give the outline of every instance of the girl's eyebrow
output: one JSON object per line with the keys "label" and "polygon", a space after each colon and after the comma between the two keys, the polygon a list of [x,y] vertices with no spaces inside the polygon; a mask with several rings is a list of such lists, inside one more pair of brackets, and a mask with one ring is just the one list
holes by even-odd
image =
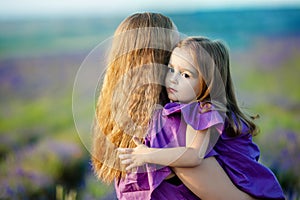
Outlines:
{"label": "girl's eyebrow", "polygon": [[[181,72],[182,71],[187,71],[194,75],[197,75],[198,73],[193,67],[192,70],[190,69],[185,68],[180,66],[178,66]],[[175,66],[171,63],[169,63],[169,67],[175,68],[173,67]]]}
{"label": "girl's eyebrow", "polygon": [[168,65],[169,66],[173,68],[175,67],[169,62]]}

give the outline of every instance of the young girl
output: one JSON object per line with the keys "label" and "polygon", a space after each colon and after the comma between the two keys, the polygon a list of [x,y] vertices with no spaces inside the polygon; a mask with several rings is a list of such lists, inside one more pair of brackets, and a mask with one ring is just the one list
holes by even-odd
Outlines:
{"label": "young girl", "polygon": [[[167,104],[161,109],[154,113],[148,133],[143,144],[135,137],[136,148],[119,148],[120,158],[123,164],[127,166],[126,170],[136,169],[118,183],[119,195],[130,189],[137,182],[141,185],[158,185],[166,179],[175,185],[181,181],[175,177],[168,179],[173,174],[172,169],[183,182],[188,187],[201,199],[285,199],[282,190],[274,174],[267,168],[258,162],[259,152],[257,145],[252,142],[252,137],[256,132],[256,127],[251,118],[242,113],[237,103],[234,91],[229,68],[229,58],[228,51],[222,43],[203,38],[194,38],[190,37],[180,42],[172,53],[167,74],[165,80],[168,96],[171,102]],[[215,168],[214,158],[224,170],[232,182],[224,178],[229,185],[233,183],[238,189],[221,185],[210,167]],[[159,194],[154,190],[152,194],[153,199]],[[159,168],[160,165],[173,167],[163,167]],[[207,165],[206,160],[210,160]]]}

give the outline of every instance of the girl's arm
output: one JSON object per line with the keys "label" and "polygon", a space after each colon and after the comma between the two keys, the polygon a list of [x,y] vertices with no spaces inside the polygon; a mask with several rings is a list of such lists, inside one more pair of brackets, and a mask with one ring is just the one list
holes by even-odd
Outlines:
{"label": "girl's arm", "polygon": [[204,200],[216,199],[225,200],[232,199],[255,200],[255,199],[237,188],[231,181],[226,173],[218,163],[214,157],[203,159],[207,148],[211,148],[211,145],[214,145],[219,134],[212,128],[198,132],[189,126],[187,128],[186,143],[186,147],[170,148],[149,148],[141,143],[135,138],[134,140],[138,147],[131,149],[119,149],[121,158],[124,164],[128,164],[127,171],[135,167],[140,166],[148,162],[162,165],[171,166],[173,170],[186,186],[197,196]]}
{"label": "girl's arm", "polygon": [[135,138],[133,139],[137,146],[136,148],[119,148],[120,158],[123,164],[128,165],[125,170],[131,170],[131,169],[142,165],[146,163],[151,163],[156,164],[173,167],[193,167],[199,165],[204,157],[208,146],[211,132],[210,129],[202,130],[201,131],[195,130],[190,126],[188,124],[186,132],[186,147],[162,148],[150,148],[144,145],[139,141]]}

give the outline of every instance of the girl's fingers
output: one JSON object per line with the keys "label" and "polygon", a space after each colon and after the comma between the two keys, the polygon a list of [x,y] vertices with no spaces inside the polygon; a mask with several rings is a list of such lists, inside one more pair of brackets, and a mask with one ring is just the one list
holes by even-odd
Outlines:
{"label": "girl's fingers", "polygon": [[125,159],[127,160],[122,160],[121,163],[126,165],[127,164],[133,163],[132,162],[132,160],[130,159]]}
{"label": "girl's fingers", "polygon": [[133,151],[133,149],[131,148],[119,148],[117,149],[119,153],[132,153]]}
{"label": "girl's fingers", "polygon": [[121,160],[127,159],[131,158],[131,154],[120,154],[119,157]]}
{"label": "girl's fingers", "polygon": [[133,163],[129,165],[126,167],[127,172],[128,171],[131,171],[129,170],[136,168],[134,167],[138,167],[134,165],[136,164]]}

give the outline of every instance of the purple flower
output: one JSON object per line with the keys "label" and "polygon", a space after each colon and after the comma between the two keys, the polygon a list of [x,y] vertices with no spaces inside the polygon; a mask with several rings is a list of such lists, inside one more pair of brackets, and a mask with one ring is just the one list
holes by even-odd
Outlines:
{"label": "purple flower", "polygon": [[299,135],[295,132],[282,130],[278,130],[272,134],[268,134],[261,142],[262,152],[262,157],[263,159],[276,175],[283,188],[287,191],[289,190],[298,191],[300,190],[300,139]]}

